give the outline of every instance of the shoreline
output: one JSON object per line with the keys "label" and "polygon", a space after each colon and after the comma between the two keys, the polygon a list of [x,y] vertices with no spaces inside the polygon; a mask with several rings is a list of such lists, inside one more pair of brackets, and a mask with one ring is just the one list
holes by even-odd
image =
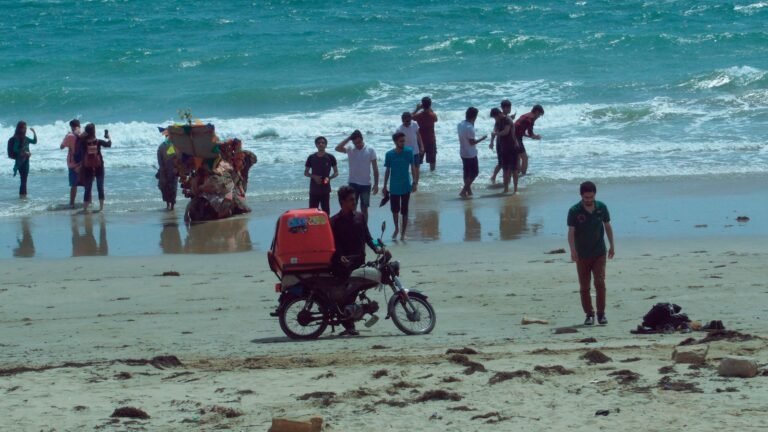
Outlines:
{"label": "shoreline", "polygon": [[[81,215],[64,210],[19,217],[0,218],[0,259],[17,257],[60,258],[79,256],[157,256],[165,254],[208,254],[259,251],[266,251],[271,244],[275,221],[284,210],[306,205],[305,200],[249,202],[254,211],[246,215],[186,227],[182,219],[186,199],[171,213],[160,209],[109,213],[109,202],[104,213]],[[768,205],[764,199],[760,178],[683,178],[675,182],[647,181],[598,183],[598,199],[608,204],[618,238],[681,238],[758,236],[768,234],[768,222],[757,215],[768,214]],[[482,180],[476,183],[474,200],[461,200],[451,192],[420,192],[413,194],[407,243],[453,244],[467,242],[519,241],[533,238],[566,239],[565,215],[568,208],[579,200],[577,183],[526,186],[515,196],[502,196]],[[382,220],[387,222],[386,243],[391,243],[392,221],[388,206],[379,209],[380,194],[372,197],[369,226],[373,236],[378,237]],[[338,211],[338,205],[332,199],[331,213]],[[739,216],[749,216],[749,222],[736,221]]]}

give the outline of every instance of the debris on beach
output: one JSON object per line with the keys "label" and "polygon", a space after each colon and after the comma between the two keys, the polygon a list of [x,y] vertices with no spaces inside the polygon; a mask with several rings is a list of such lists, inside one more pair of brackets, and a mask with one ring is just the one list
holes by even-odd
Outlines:
{"label": "debris on beach", "polygon": [[403,408],[409,404],[407,402],[393,399],[382,399],[380,400],[375,402],[375,404],[382,404],[399,408]]}
{"label": "debris on beach", "polygon": [[466,367],[464,371],[464,375],[470,375],[476,372],[487,372],[486,368],[480,363],[470,360],[466,355],[460,354],[453,354],[449,359],[452,363],[456,363]]}
{"label": "debris on beach", "polygon": [[691,383],[684,381],[673,381],[671,377],[665,376],[659,380],[658,387],[663,390],[677,391],[681,392],[698,393],[702,393],[704,392],[693,383]]}
{"label": "debris on beach", "polygon": [[612,361],[612,359],[598,350],[592,350],[588,351],[583,355],[579,358],[585,359],[591,364],[601,364],[606,363]]}
{"label": "debris on beach", "polygon": [[521,325],[538,324],[549,324],[549,321],[544,319],[532,318],[528,318],[527,316],[523,316],[522,320],[521,321]]}
{"label": "debris on beach", "polygon": [[744,223],[749,221],[751,219],[747,216],[738,216],[736,219],[737,222]]}
{"label": "debris on beach", "polygon": [[132,374],[128,373],[130,372],[123,371],[114,375],[114,378],[118,380],[125,380],[130,379],[132,378]]}
{"label": "debris on beach", "polygon": [[705,363],[708,351],[709,351],[709,344],[704,347],[694,346],[685,346],[676,348],[672,354],[672,359],[677,363],[693,364],[700,365]]}
{"label": "debris on beach", "polygon": [[374,379],[378,379],[385,376],[388,376],[389,372],[387,369],[379,369],[381,370],[374,371],[372,375]]}
{"label": "debris on beach", "polygon": [[272,418],[272,425],[268,432],[321,432],[323,428],[323,418],[316,416],[308,419],[298,419],[276,418]]}
{"label": "debris on beach", "polygon": [[121,407],[114,410],[110,417],[115,418],[128,418],[149,419],[150,417],[146,412],[140,409],[132,407]]}
{"label": "debris on beach", "polygon": [[582,343],[596,343],[597,341],[597,339],[593,337],[587,337],[589,338],[584,338],[577,341],[577,342]]}
{"label": "debris on beach", "polygon": [[718,367],[717,371],[720,376],[728,377],[752,378],[758,375],[758,363],[753,359],[748,357],[736,356],[727,356],[722,359]]}
{"label": "debris on beach", "polygon": [[463,381],[460,378],[452,376],[447,376],[449,377],[445,377],[440,380],[444,383],[450,383],[459,382]]}
{"label": "debris on beach", "polygon": [[445,354],[461,354],[470,355],[477,354],[479,353],[475,350],[471,348],[467,347],[464,347],[460,349],[448,349]]}
{"label": "debris on beach", "polygon": [[545,366],[538,365],[534,367],[534,371],[540,373],[547,375],[567,375],[574,374],[574,371],[568,369],[561,365]]}
{"label": "debris on beach", "polygon": [[551,250],[545,254],[565,254],[566,252],[567,251],[563,248],[558,248],[560,249],[555,249]]}
{"label": "debris on beach", "polygon": [[461,406],[452,407],[448,407],[447,410],[452,411],[465,411],[463,412],[472,411],[476,411],[476,409],[472,408],[469,407],[465,405],[461,405]]}
{"label": "debris on beach", "polygon": [[618,383],[625,385],[632,383],[640,379],[640,374],[626,369],[610,372],[608,376],[614,376]]}
{"label": "debris on beach", "polygon": [[716,341],[743,342],[761,338],[750,334],[741,333],[737,331],[729,330],[717,330],[711,332],[705,337],[697,342],[699,344],[704,344]]}
{"label": "debris on beach", "polygon": [[512,372],[499,372],[495,374],[489,379],[488,384],[493,385],[512,379],[517,378],[529,379],[531,377],[531,373],[527,371],[523,370],[519,370]]}
{"label": "debris on beach", "polygon": [[243,415],[243,412],[233,408],[215,405],[199,409],[200,415],[211,414],[221,415],[227,418],[235,418]]}
{"label": "debris on beach", "polygon": [[180,273],[176,271],[166,271],[162,273],[162,276],[180,276]]}
{"label": "debris on beach", "polygon": [[416,402],[441,401],[459,401],[463,399],[462,396],[457,393],[439,389],[437,390],[429,390],[425,392],[414,400]]}
{"label": "debris on beach", "polygon": [[318,391],[304,394],[298,397],[297,396],[297,400],[306,401],[312,399],[318,399],[321,406],[328,406],[335,402],[336,394],[335,392],[326,392]]}
{"label": "debris on beach", "polygon": [[577,333],[578,331],[576,328],[572,327],[562,327],[554,329],[553,333],[556,334],[564,334]]}

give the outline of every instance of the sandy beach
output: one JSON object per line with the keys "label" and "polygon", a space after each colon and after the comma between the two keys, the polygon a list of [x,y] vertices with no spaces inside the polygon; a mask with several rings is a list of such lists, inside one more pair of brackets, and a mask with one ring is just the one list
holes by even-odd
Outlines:
{"label": "sandy beach", "polygon": [[[668,205],[655,212],[643,207],[641,192],[622,200],[607,187],[602,197],[613,207],[618,255],[608,266],[608,326],[583,327],[574,266],[565,254],[548,252],[566,247],[563,212],[540,210],[559,206],[553,199],[533,206],[545,216],[528,220],[513,241],[498,241],[499,220],[479,218],[481,227],[443,223],[451,217],[441,213],[440,233],[459,242],[417,240],[389,245],[402,264],[405,284],[428,293],[439,317],[435,331],[428,336],[406,337],[385,319],[353,339],[327,334],[317,341],[299,343],[286,339],[269,313],[276,306],[275,281],[258,246],[241,253],[191,255],[147,253],[143,256],[3,259],[0,293],[0,411],[0,430],[150,430],[155,431],[218,430],[267,431],[273,417],[323,416],[328,431],[644,430],[764,430],[767,426],[766,365],[768,361],[766,235],[755,212],[750,222],[740,225],[726,216],[745,209],[731,206],[727,199],[741,199],[722,190],[722,214],[678,213]],[[629,334],[655,302],[676,302],[696,321],[722,320],[730,333],[717,335],[701,332],[652,335]],[[763,374],[751,379],[721,378],[715,368],[726,354],[755,357]],[[675,364],[670,355],[687,338],[710,348],[705,365]],[[695,209],[714,207],[710,195],[693,191],[674,200],[668,194],[658,199]],[[148,419],[110,418],[115,409],[128,406],[146,411]],[[659,226],[657,235],[624,235],[618,226],[631,233],[643,224]],[[595,364],[582,357],[591,350],[599,350],[611,360]],[[549,324],[520,325],[523,316],[548,320]],[[476,198],[478,214],[500,215]],[[446,211],[461,211],[466,204],[459,202]],[[536,196],[511,198],[536,202]],[[161,276],[171,270],[180,276]],[[554,333],[567,326],[569,333]]]}

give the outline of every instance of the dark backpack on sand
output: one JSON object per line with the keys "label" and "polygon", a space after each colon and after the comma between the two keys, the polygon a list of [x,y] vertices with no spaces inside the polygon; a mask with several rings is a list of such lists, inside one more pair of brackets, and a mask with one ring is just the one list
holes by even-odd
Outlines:
{"label": "dark backpack on sand", "polygon": [[14,150],[14,147],[15,141],[14,137],[12,137],[8,139],[7,146],[7,155],[9,159],[17,160],[17,156],[18,156]]}
{"label": "dark backpack on sand", "polygon": [[658,303],[651,308],[651,309],[643,318],[642,326],[645,327],[655,329],[670,327],[674,329],[684,324],[686,324],[691,321],[686,314],[680,312],[682,308],[678,305],[669,303]]}

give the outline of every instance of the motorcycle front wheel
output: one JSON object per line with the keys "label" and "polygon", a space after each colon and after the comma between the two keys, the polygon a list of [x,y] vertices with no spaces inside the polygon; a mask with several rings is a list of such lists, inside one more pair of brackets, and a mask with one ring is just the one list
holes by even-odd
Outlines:
{"label": "motorcycle front wheel", "polygon": [[404,333],[408,335],[421,335],[430,333],[434,328],[436,324],[436,315],[434,309],[427,300],[419,297],[411,296],[408,301],[404,301],[399,297],[395,296],[390,300],[389,309],[389,313],[395,326]]}
{"label": "motorcycle front wheel", "polygon": [[316,339],[324,332],[328,325],[325,318],[325,308],[318,302],[309,300],[307,297],[297,297],[289,300],[284,304],[279,313],[279,323],[282,330],[290,339]]}

